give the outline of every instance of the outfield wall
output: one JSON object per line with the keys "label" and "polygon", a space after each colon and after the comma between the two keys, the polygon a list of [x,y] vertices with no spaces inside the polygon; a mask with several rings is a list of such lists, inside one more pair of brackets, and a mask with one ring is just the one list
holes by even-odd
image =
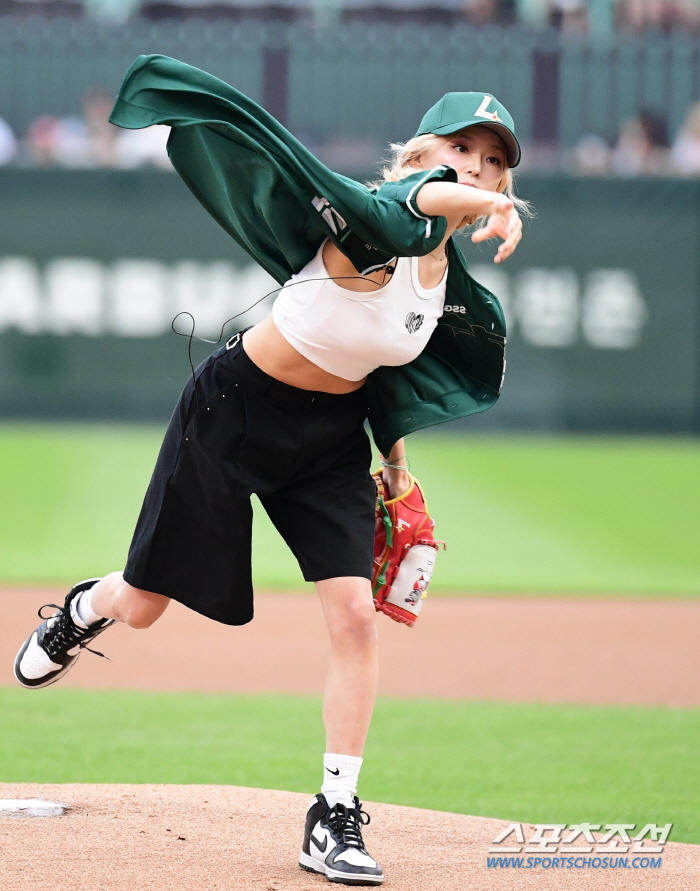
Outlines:
{"label": "outfield wall", "polygon": [[[0,413],[7,418],[82,418],[161,421],[166,419],[189,370],[186,341],[169,330],[175,313],[187,310],[197,319],[197,334],[215,339],[223,322],[277,287],[207,215],[174,174],[157,172],[3,170],[0,177]],[[700,228],[700,183],[683,181],[521,177],[518,191],[533,202],[537,211],[516,254],[502,267],[492,265],[493,248],[465,244],[473,274],[494,290],[504,304],[508,321],[508,368],[503,396],[494,410],[462,423],[472,429],[506,429],[694,432],[700,429],[700,345],[698,236]],[[226,329],[228,333],[263,317],[273,299],[269,297]],[[212,347],[195,343],[192,357],[201,359]],[[189,318],[180,317],[180,330],[189,331]]]}

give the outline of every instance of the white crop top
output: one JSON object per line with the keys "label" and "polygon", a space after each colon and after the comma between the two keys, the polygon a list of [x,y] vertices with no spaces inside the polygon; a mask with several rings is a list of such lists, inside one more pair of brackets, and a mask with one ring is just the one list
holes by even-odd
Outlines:
{"label": "white crop top", "polygon": [[324,242],[313,260],[286,283],[273,304],[272,315],[277,328],[291,345],[306,358],[329,373],[347,380],[360,380],[380,366],[398,366],[412,361],[423,351],[443,312],[447,273],[435,288],[427,290],[420,285],[418,274],[418,257],[400,258],[393,263],[395,271],[385,286],[372,292],[358,292],[342,287],[342,279],[337,282],[329,278],[322,256]]}

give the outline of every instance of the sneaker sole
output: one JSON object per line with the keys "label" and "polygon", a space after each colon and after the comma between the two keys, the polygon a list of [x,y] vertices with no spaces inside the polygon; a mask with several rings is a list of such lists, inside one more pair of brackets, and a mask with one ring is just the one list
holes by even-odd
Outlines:
{"label": "sneaker sole", "polygon": [[384,876],[375,876],[349,875],[329,868],[324,864],[317,861],[302,851],[299,858],[299,866],[306,871],[318,874],[325,875],[328,880],[332,882],[360,886],[376,886],[382,884],[384,880]]}

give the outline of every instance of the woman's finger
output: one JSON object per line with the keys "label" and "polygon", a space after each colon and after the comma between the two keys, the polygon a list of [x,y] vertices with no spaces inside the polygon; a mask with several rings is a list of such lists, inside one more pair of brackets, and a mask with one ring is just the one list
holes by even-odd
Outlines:
{"label": "woman's finger", "polygon": [[522,222],[517,212],[509,221],[508,227],[509,231],[507,236],[499,248],[493,262],[499,263],[508,258],[514,251],[522,237]]}
{"label": "woman's finger", "polygon": [[495,262],[501,262],[511,255],[517,246],[522,236],[522,232],[520,228],[516,228],[511,234],[499,247],[495,260]]}
{"label": "woman's finger", "polygon": [[519,234],[522,224],[519,216],[513,207],[512,202],[507,201],[508,207],[499,208],[490,215],[485,226],[472,234],[472,241],[476,243],[482,242],[491,238],[501,237],[506,243],[515,232],[518,241],[520,237]]}
{"label": "woman's finger", "polygon": [[473,234],[472,237],[473,242],[482,242],[497,237],[504,239],[508,236],[505,231],[499,227],[487,225]]}

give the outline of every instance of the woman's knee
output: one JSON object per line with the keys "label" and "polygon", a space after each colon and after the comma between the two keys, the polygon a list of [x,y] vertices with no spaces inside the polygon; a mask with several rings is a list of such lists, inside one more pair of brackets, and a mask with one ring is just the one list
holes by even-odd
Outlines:
{"label": "woman's knee", "polygon": [[116,606],[122,622],[135,629],[145,629],[151,626],[163,613],[170,602],[169,598],[159,594],[138,589],[123,581]]}
{"label": "woman's knee", "polygon": [[377,640],[377,633],[374,607],[372,601],[365,597],[356,596],[345,599],[335,614],[334,621],[329,629],[332,641],[341,643],[350,642],[353,647],[361,646],[366,647],[375,645]]}
{"label": "woman's knee", "polygon": [[332,646],[335,650],[347,643],[355,648],[376,646],[377,635],[370,580],[359,577],[338,577],[315,582],[321,600]]}

